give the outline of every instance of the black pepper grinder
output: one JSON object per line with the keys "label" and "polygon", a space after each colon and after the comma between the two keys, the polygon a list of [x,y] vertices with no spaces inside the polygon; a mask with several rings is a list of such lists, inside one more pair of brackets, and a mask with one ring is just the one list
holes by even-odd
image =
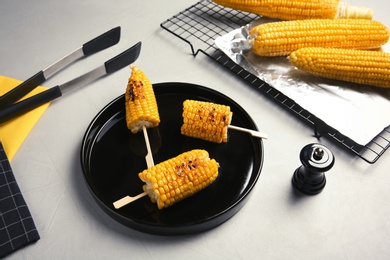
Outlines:
{"label": "black pepper grinder", "polygon": [[306,194],[311,195],[316,195],[322,191],[326,184],[325,172],[329,171],[333,167],[335,159],[333,154],[328,148],[321,144],[309,144],[302,149],[300,153],[300,160],[303,165],[296,169],[293,176],[292,181],[293,186],[298,190]]}

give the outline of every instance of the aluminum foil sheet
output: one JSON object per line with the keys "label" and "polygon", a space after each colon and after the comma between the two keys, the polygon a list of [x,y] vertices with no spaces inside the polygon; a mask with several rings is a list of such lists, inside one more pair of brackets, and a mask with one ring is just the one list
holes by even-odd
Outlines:
{"label": "aluminum foil sheet", "polygon": [[[236,63],[259,78],[272,86],[293,100],[301,106],[343,134],[360,144],[364,145],[368,143],[385,128],[390,125],[390,89],[385,89],[333,80],[326,79],[314,76],[300,70],[291,65],[287,57],[259,57],[252,54],[248,34],[250,28],[262,22],[269,22],[269,20],[261,21],[262,17],[260,20],[230,32],[215,39],[215,45],[220,49]],[[388,47],[384,46],[385,52]]]}

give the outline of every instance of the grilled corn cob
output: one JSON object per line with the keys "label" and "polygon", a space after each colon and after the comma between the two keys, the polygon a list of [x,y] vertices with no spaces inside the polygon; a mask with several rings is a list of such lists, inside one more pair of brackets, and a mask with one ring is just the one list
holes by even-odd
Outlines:
{"label": "grilled corn cob", "polygon": [[306,71],[315,75],[327,78],[340,80],[357,83],[370,85],[380,87],[390,88],[390,54],[388,53],[377,51],[357,50],[322,48],[303,48],[291,53],[289,60],[298,68]]}
{"label": "grilled corn cob", "polygon": [[230,125],[232,118],[232,113],[229,106],[222,105],[209,102],[190,100],[185,100],[183,103],[183,124],[181,128],[181,134],[217,143],[227,142],[228,136],[228,126]]}
{"label": "grilled corn cob", "polygon": [[276,18],[284,20],[319,19],[350,18],[372,19],[373,15],[372,9],[366,7],[352,6],[346,3],[341,2],[338,0],[213,0],[214,2],[223,6],[238,10],[249,12],[263,16],[272,18]]}
{"label": "grilled corn cob", "polygon": [[143,71],[134,65],[131,65],[132,73],[129,79],[125,95],[125,99],[126,119],[128,129],[133,133],[136,133],[142,129],[144,125],[147,128],[155,127],[159,125],[160,121],[159,113],[157,104],[152,85],[150,81],[146,76]]}
{"label": "grilled corn cob", "polygon": [[361,19],[314,19],[310,20],[303,20],[275,22],[259,25],[251,29],[249,33],[250,35],[253,53],[259,56],[281,56],[288,55],[293,51],[297,50],[304,47],[326,47],[356,49],[370,49],[379,48],[389,40],[389,31],[387,27],[381,23],[377,21]]}
{"label": "grilled corn cob", "polygon": [[139,173],[139,178],[146,183],[143,187],[143,191],[148,191],[148,195],[153,203],[157,203],[158,208],[160,209],[168,207],[175,203],[192,195],[205,188],[213,182],[218,176],[218,164],[214,159],[210,159],[208,152],[204,150],[197,149],[183,153],[174,158],[169,159]]}

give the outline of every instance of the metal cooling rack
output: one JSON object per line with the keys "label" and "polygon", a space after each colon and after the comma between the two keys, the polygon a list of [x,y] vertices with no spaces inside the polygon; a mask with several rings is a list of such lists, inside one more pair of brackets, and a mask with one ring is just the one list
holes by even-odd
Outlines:
{"label": "metal cooling rack", "polygon": [[187,43],[188,43],[194,56],[201,52],[230,71],[235,75],[283,108],[310,126],[314,129],[314,135],[318,138],[323,137],[334,141],[341,146],[369,163],[375,163],[384,153],[390,147],[390,126],[387,127],[374,138],[366,145],[359,144],[327,124],[319,118],[315,116],[288,97],[268,84],[264,82],[235,63],[230,58],[217,48],[214,41],[217,37],[223,35],[243,26],[260,17],[256,15],[223,7],[207,0],[199,2],[161,23],[161,27]]}

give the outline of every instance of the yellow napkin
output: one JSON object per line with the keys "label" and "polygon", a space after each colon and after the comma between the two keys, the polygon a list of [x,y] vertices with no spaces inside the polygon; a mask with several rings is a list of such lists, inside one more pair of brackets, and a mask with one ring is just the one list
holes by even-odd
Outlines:
{"label": "yellow napkin", "polygon": [[[0,138],[9,161],[11,161],[17,151],[25,139],[39,119],[45,111],[49,105],[49,103],[45,104],[9,121],[4,124],[0,125]],[[15,87],[21,83],[21,81],[3,76],[0,75],[0,95],[2,95]],[[30,97],[47,89],[46,87],[37,87],[27,95],[24,98]]]}

